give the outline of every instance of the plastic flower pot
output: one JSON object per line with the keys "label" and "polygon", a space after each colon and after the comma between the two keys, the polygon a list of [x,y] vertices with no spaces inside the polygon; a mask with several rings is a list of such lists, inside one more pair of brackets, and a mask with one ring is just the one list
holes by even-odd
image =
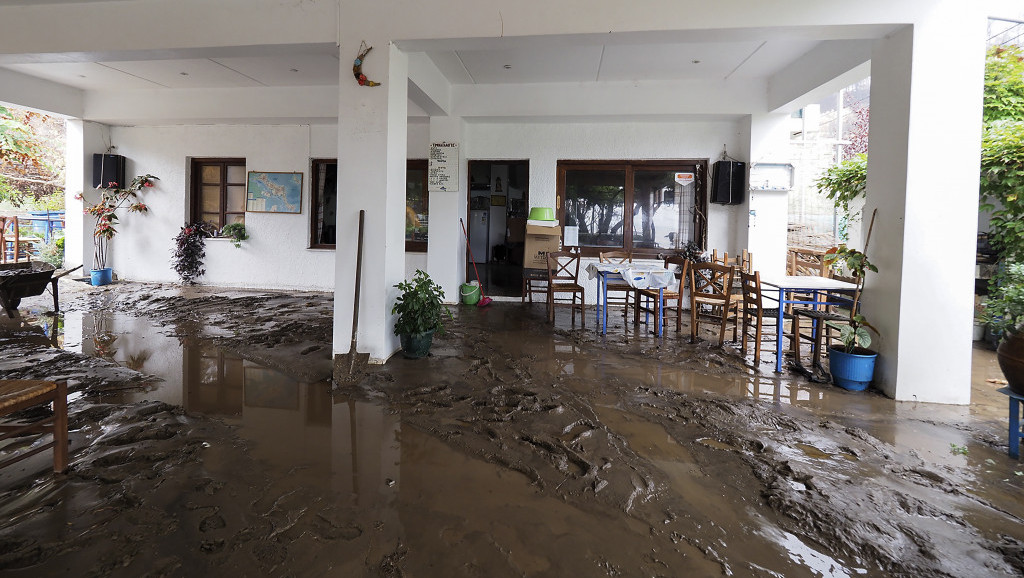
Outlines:
{"label": "plastic flower pot", "polygon": [[432,338],[434,331],[412,334],[403,334],[399,335],[403,354],[406,358],[417,359],[427,356],[432,343]]}
{"label": "plastic flower pot", "polygon": [[829,348],[829,369],[835,384],[849,391],[863,391],[868,387],[873,378],[874,368],[877,357],[877,353],[861,348],[855,349],[853,353],[847,353],[841,348]]}
{"label": "plastic flower pot", "polygon": [[112,268],[95,269],[91,270],[91,285],[96,286],[100,286],[110,284],[112,281]]}

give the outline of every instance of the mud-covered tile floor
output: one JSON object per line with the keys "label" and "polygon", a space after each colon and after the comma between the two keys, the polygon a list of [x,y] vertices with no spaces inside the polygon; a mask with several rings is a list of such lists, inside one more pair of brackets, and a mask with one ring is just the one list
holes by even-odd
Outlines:
{"label": "mud-covered tile floor", "polygon": [[70,391],[71,466],[65,475],[50,475],[48,452],[0,471],[0,570],[6,576],[788,576],[1019,576],[1024,570],[1024,464],[1006,457],[1006,398],[995,392],[1000,374],[991,350],[974,350],[973,403],[969,408],[894,402],[874,392],[852,393],[787,374],[776,376],[768,351],[759,363],[731,348],[692,343],[670,329],[661,340],[614,317],[607,336],[570,324],[562,311],[554,328],[546,322],[543,304],[495,303],[486,308],[452,306],[456,318],[425,360],[392,359],[384,366],[339,367],[338,381],[331,380],[332,296],[123,283],[97,288],[62,282],[63,314],[47,316],[48,295],[24,301],[20,319],[0,321],[0,378],[68,379]]}

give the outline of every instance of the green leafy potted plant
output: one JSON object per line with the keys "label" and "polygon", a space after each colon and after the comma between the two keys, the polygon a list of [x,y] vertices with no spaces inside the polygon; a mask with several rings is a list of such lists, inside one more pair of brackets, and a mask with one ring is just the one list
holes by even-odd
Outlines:
{"label": "green leafy potted plant", "polygon": [[158,178],[150,174],[136,176],[125,189],[115,182],[109,182],[107,187],[101,189],[101,197],[97,203],[88,203],[80,192],[75,198],[83,201],[86,212],[95,218],[93,233],[94,253],[92,276],[92,285],[108,285],[112,279],[112,270],[106,265],[107,243],[115,237],[117,232],[114,226],[118,221],[117,210],[127,207],[129,213],[148,213],[148,207],[138,199],[144,189],[153,187]]}
{"label": "green leafy potted plant", "polygon": [[428,355],[434,332],[444,333],[443,320],[452,317],[451,313],[443,303],[444,293],[441,287],[432,281],[426,272],[417,269],[413,279],[394,285],[403,293],[397,298],[391,312],[398,315],[393,332],[399,336],[404,355],[409,358],[420,358]]}
{"label": "green leafy potted plant", "polygon": [[204,262],[205,254],[205,239],[213,236],[216,232],[215,226],[205,221],[198,221],[184,225],[174,240],[175,244],[172,254],[172,267],[179,276],[184,284],[194,284],[196,279],[205,274]]}
{"label": "green leafy potted plant", "polygon": [[1004,267],[998,276],[1000,284],[992,288],[985,305],[990,327],[994,335],[998,336],[997,360],[1011,390],[1024,396],[1024,263],[1010,263]]}
{"label": "green leafy potted plant", "polygon": [[826,252],[824,259],[834,267],[841,266],[845,272],[855,277],[857,284],[851,304],[849,320],[842,324],[830,321],[826,322],[829,326],[839,330],[842,347],[829,347],[829,368],[834,383],[847,390],[858,391],[866,389],[872,380],[877,353],[868,349],[872,341],[869,329],[877,334],[878,332],[858,310],[859,301],[867,271],[878,272],[877,267],[869,261],[865,253],[843,245]]}
{"label": "green leafy potted plant", "polygon": [[219,236],[223,238],[229,238],[236,249],[241,247],[241,241],[249,239],[244,223],[231,223],[224,226],[221,230]]}

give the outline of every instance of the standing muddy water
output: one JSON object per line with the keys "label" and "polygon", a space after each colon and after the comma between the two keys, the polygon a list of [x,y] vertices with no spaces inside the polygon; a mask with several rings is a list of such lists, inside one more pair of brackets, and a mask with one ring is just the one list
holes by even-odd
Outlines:
{"label": "standing muddy water", "polygon": [[369,366],[351,383],[331,384],[331,296],[119,283],[98,290],[68,283],[66,313],[56,319],[44,315],[46,299],[25,300],[20,320],[0,322],[0,378],[69,379],[72,464],[65,475],[48,475],[48,452],[0,472],[0,570],[11,576],[606,576],[1017,576],[1024,572],[1024,510],[1020,498],[1024,466],[1006,456],[1006,402],[985,379],[999,376],[991,351],[975,351],[974,406],[954,407],[894,402],[872,392],[854,393],[772,373],[768,362],[757,371],[734,349],[687,343],[686,332],[657,339],[641,328],[613,326],[604,338],[593,329],[546,324],[543,304],[495,303],[486,308],[453,307],[457,318],[422,361],[394,357],[384,366]]}

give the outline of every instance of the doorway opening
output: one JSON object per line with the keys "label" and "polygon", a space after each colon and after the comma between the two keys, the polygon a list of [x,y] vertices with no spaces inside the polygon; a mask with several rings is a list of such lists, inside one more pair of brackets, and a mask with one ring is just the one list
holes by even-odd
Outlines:
{"label": "doorway opening", "polygon": [[469,160],[468,229],[470,249],[467,253],[467,281],[474,279],[474,263],[479,274],[484,294],[489,296],[521,297],[523,255],[529,199],[528,191],[529,177],[529,160],[501,160],[495,161]]}

